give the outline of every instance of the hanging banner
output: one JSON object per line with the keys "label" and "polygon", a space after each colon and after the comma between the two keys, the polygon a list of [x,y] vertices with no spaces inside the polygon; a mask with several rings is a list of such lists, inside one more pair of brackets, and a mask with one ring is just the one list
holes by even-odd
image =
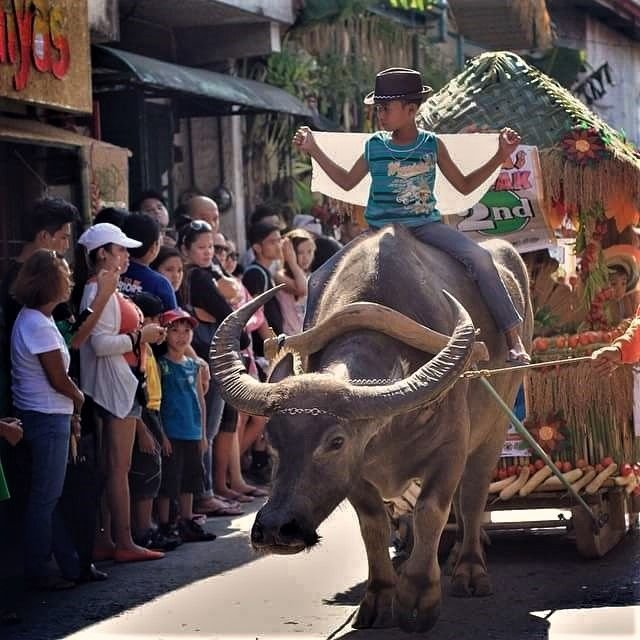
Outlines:
{"label": "hanging banner", "polygon": [[543,212],[543,195],[540,165],[537,147],[521,145],[501,169],[494,184],[480,200],[463,215],[446,216],[445,221],[478,242],[492,238],[499,238],[509,241],[521,253],[547,248],[556,244],[552,231],[547,224]]}

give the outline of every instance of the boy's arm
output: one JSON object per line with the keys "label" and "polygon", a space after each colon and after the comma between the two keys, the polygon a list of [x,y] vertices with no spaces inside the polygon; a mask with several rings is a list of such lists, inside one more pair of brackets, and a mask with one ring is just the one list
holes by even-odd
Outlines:
{"label": "boy's arm", "polygon": [[619,364],[637,364],[640,360],[640,307],[639,307],[633,320],[623,335],[618,338],[610,345],[594,351],[591,355],[596,372],[603,375],[611,373]]}
{"label": "boy's arm", "polygon": [[309,127],[300,127],[294,136],[293,141],[294,145],[300,150],[305,152],[318,162],[320,166],[334,183],[344,190],[349,191],[359,184],[368,172],[368,164],[363,154],[359,158],[350,170],[346,170],[328,157],[320,148],[317,144]]}
{"label": "boy's arm", "polygon": [[617,348],[620,352],[621,362],[627,364],[636,364],[640,359],[640,309],[638,309],[635,317],[623,335],[613,342],[613,346]]}
{"label": "boy's arm", "polygon": [[500,133],[498,149],[492,158],[480,167],[467,175],[463,174],[451,158],[446,147],[440,138],[437,139],[438,149],[438,166],[448,181],[463,195],[468,195],[476,189],[494,173],[515,150],[521,141],[519,134],[508,128],[503,128]]}
{"label": "boy's arm", "polygon": [[202,368],[198,366],[198,373],[196,387],[201,416],[201,429],[202,431],[201,446],[203,453],[208,446],[206,431],[206,408],[204,392]]}

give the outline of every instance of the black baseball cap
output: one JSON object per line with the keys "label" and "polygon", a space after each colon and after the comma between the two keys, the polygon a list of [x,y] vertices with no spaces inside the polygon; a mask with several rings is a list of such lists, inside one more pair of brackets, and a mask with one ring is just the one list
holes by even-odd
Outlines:
{"label": "black baseball cap", "polygon": [[163,313],[164,307],[162,300],[157,296],[148,292],[139,292],[133,295],[131,299],[140,309],[144,317],[147,318],[157,316]]}

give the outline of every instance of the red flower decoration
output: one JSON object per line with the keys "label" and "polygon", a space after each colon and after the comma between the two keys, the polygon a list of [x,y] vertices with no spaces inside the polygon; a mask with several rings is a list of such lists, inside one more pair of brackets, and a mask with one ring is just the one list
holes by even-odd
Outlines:
{"label": "red flower decoration", "polygon": [[585,164],[597,161],[607,152],[599,132],[593,128],[587,128],[585,129],[576,129],[570,132],[561,142],[565,155],[578,164]]}
{"label": "red flower decoration", "polygon": [[541,447],[548,453],[553,453],[562,449],[567,445],[567,436],[566,423],[560,415],[548,416],[544,423],[529,421],[525,426]]}

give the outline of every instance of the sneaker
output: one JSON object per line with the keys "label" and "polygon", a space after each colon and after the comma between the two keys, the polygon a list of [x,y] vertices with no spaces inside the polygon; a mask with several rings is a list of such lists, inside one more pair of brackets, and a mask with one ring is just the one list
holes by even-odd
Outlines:
{"label": "sneaker", "polygon": [[163,551],[171,551],[177,548],[182,542],[182,541],[178,533],[174,530],[169,529],[165,533],[158,528],[153,528],[142,534],[144,535],[135,539],[136,543],[148,549]]}
{"label": "sneaker", "polygon": [[216,535],[205,531],[202,526],[193,520],[181,520],[179,523],[178,528],[180,535],[184,543],[191,542],[212,541],[216,539]]}
{"label": "sneaker", "polygon": [[170,524],[160,524],[157,529],[158,534],[162,536],[165,540],[177,542],[176,546],[179,546],[183,541],[178,526],[175,522]]}

